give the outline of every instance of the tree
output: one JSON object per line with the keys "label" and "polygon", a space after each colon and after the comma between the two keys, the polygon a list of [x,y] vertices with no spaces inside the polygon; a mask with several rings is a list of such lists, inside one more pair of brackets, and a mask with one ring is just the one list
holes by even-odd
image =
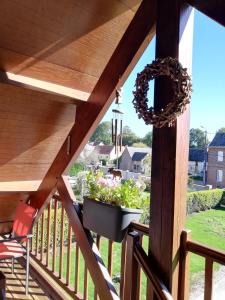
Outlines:
{"label": "tree", "polygon": [[190,131],[190,144],[189,142],[190,148],[199,148],[204,149],[205,147],[208,143],[208,139],[206,133],[202,130],[198,128],[191,128]]}
{"label": "tree", "polygon": [[124,126],[123,131],[123,145],[131,146],[132,145],[135,143],[141,142],[140,141],[141,139],[133,132],[129,126]]}
{"label": "tree", "polygon": [[141,142],[137,143],[135,143],[132,145],[133,147],[142,148],[146,148],[147,146],[147,145]]}
{"label": "tree", "polygon": [[144,137],[143,136],[142,143],[146,144],[149,148],[150,147],[152,146],[152,131],[148,132]]}
{"label": "tree", "polygon": [[100,141],[107,145],[107,144],[111,144],[111,123],[110,121],[107,121],[100,123],[96,129],[90,140],[92,142],[96,141]]}
{"label": "tree", "polygon": [[221,127],[218,131],[218,132],[225,133],[225,127]]}

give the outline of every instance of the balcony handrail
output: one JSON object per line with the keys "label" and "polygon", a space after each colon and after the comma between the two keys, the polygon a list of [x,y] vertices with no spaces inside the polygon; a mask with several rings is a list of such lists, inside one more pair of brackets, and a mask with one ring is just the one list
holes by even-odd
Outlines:
{"label": "balcony handrail", "polygon": [[155,292],[159,298],[159,299],[164,300],[173,300],[173,298],[169,291],[165,285],[162,281],[157,275],[154,267],[153,267],[149,257],[145,252],[141,245],[138,243],[136,243],[134,249],[134,256],[137,261],[140,265],[147,277],[149,279],[153,286]]}
{"label": "balcony handrail", "polygon": [[150,236],[149,235],[149,225],[144,224],[135,222],[132,222],[130,225],[130,226],[129,230],[132,231],[136,231],[142,235]]}
{"label": "balcony handrail", "polygon": [[187,241],[186,246],[187,251],[191,252],[204,257],[207,258],[207,257],[220,264],[225,265],[225,251],[219,250],[209,246],[203,244],[195,241]]}

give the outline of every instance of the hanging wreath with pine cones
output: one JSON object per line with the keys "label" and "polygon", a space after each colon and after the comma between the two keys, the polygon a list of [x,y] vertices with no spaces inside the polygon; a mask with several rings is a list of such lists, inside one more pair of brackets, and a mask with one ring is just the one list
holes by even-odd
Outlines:
{"label": "hanging wreath with pine cones", "polygon": [[[133,103],[139,118],[143,118],[146,125],[151,124],[158,128],[167,126],[169,127],[174,125],[176,119],[180,115],[185,111],[186,107],[190,102],[191,97],[192,89],[191,79],[187,72],[187,69],[182,67],[178,60],[170,57],[164,58],[158,58],[150,64],[146,65],[143,71],[137,75],[135,86],[136,90],[133,92],[134,96]],[[161,109],[160,111],[156,111],[153,107],[148,107],[148,101],[147,94],[149,90],[149,81],[160,76],[168,76],[172,81],[173,97],[166,107]]]}

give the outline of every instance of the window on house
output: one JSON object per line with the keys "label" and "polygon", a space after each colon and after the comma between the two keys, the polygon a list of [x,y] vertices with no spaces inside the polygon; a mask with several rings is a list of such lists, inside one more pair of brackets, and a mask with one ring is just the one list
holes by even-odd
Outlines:
{"label": "window on house", "polygon": [[217,182],[222,182],[223,178],[223,171],[221,170],[217,170]]}
{"label": "window on house", "polygon": [[223,161],[223,151],[218,151],[218,161]]}
{"label": "window on house", "polygon": [[133,167],[134,169],[135,171],[136,169],[136,165],[135,163]]}

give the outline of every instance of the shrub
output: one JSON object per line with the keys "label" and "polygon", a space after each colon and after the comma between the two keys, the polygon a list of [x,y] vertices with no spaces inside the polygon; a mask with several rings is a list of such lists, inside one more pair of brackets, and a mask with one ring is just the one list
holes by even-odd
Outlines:
{"label": "shrub", "polygon": [[194,212],[204,211],[209,209],[214,208],[220,204],[224,197],[224,191],[221,189],[214,189],[212,190],[199,191],[193,192],[189,192],[187,195],[187,213],[188,215]]}

